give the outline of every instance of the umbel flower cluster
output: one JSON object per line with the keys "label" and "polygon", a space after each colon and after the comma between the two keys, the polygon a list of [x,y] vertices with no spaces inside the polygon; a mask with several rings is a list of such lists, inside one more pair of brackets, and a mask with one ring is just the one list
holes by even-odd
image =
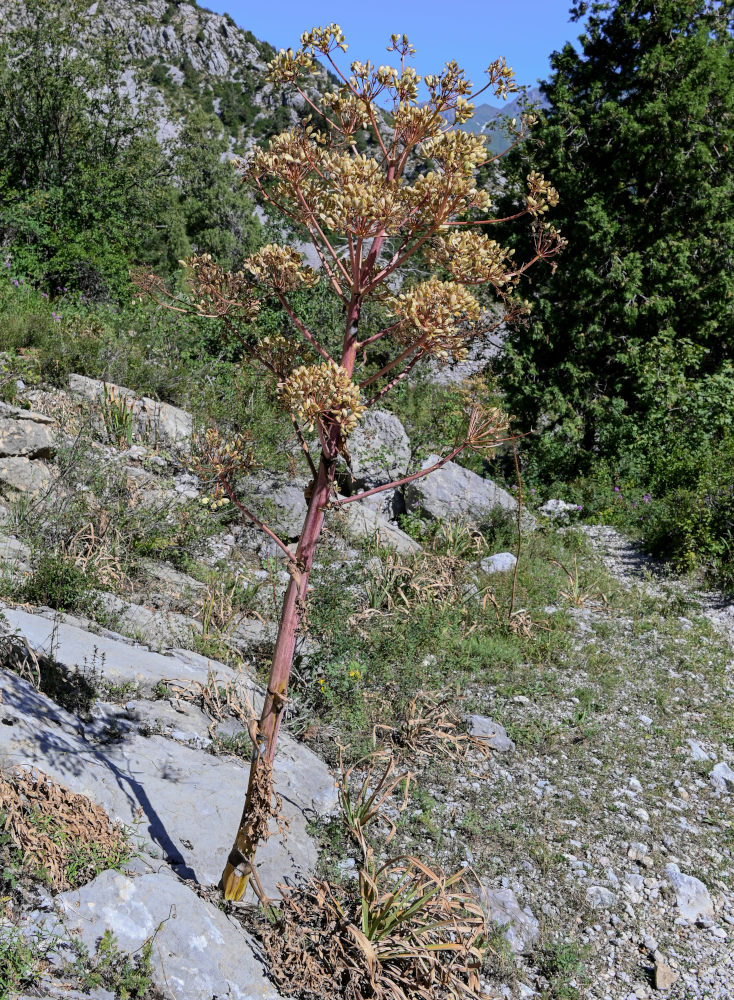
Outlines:
{"label": "umbel flower cluster", "polygon": [[[493,215],[491,194],[478,182],[479,171],[498,158],[489,150],[485,137],[458,128],[474,116],[474,99],[488,89],[501,100],[517,90],[512,71],[501,58],[488,65],[486,84],[476,89],[455,61],[448,62],[440,73],[420,77],[408,62],[415,51],[405,35],[392,35],[387,65],[353,60],[343,69],[339,61],[348,48],[340,26],[332,24],[303,33],[298,50],[282,50],[269,65],[269,82],[296,89],[314,116],[256,148],[239,167],[260,200],[309,235],[320,265],[314,270],[293,247],[270,242],[248,257],[236,274],[223,269],[206,253],[185,260],[192,293],[190,303],[202,315],[219,317],[250,358],[272,379],[273,390],[296,424],[334,430],[332,442],[337,449],[366,409],[426,358],[458,361],[465,358],[472,341],[527,306],[515,297],[520,277],[533,262],[553,260],[566,241],[543,218],[558,201],[558,192],[540,173],[529,173],[526,200],[513,218],[528,217],[534,250],[524,263],[490,235]],[[345,333],[341,353],[329,353],[319,331],[309,329],[294,305],[294,292],[315,287],[322,280],[344,305]],[[279,336],[259,338],[253,331],[263,297],[280,303],[286,322]],[[384,329],[361,342],[357,331],[363,303],[370,297],[378,298],[389,316]],[[307,78],[324,63],[339,83],[317,98]],[[489,317],[471,290],[483,285],[492,287],[503,310]],[[373,345],[382,357],[394,347],[393,359],[375,375],[368,371]],[[524,114],[515,124],[515,143],[523,141],[534,118]],[[419,264],[414,273],[430,273],[417,282],[404,275],[406,264]],[[378,382],[371,398],[362,397],[365,386]]]}
{"label": "umbel flower cluster", "polygon": [[353,431],[364,411],[359,386],[354,383],[345,369],[331,361],[325,363],[297,367],[277,390],[283,404],[298,417],[309,430],[313,430],[317,422],[324,424],[337,424],[344,436]]}

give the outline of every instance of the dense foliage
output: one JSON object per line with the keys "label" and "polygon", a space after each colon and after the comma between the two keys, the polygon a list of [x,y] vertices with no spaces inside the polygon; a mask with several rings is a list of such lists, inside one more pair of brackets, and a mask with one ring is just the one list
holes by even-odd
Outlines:
{"label": "dense foliage", "polygon": [[[607,507],[614,486],[646,498],[641,525],[650,542],[690,563],[699,558],[717,566],[731,558],[734,541],[734,489],[731,475],[722,475],[734,455],[733,273],[734,233],[734,73],[732,0],[608,0],[576,6],[571,15],[577,20],[588,15],[578,51],[570,43],[552,57],[552,76],[542,89],[548,106],[530,142],[512,158],[508,195],[531,166],[558,178],[560,225],[571,246],[561,270],[536,286],[532,321],[511,331],[504,375],[512,406],[526,427],[543,431],[528,449],[533,469],[546,481],[593,475],[594,489],[586,485],[586,500]],[[607,480],[606,496],[598,496],[601,480]]]}
{"label": "dense foliage", "polygon": [[198,247],[213,249],[232,265],[258,238],[259,228],[250,199],[244,193],[227,158],[220,120],[196,110],[183,122],[177,138],[164,149],[157,140],[155,129],[157,109],[125,54],[124,40],[110,35],[96,49],[92,60],[79,46],[74,32],[88,5],[72,0],[62,8],[50,0],[26,0],[12,25],[5,26],[0,47],[0,246],[13,268],[53,295],[68,287],[95,298],[119,297],[127,287],[131,264],[149,263],[167,270],[177,267],[177,259]]}

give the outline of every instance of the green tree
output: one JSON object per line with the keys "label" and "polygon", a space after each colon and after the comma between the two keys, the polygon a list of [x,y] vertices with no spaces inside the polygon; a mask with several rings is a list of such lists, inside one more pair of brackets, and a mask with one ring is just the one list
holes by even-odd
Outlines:
{"label": "green tree", "polygon": [[[734,86],[732,0],[605,0],[578,4],[570,11],[575,22],[588,16],[578,50],[569,44],[552,56],[552,77],[541,89],[548,105],[530,141],[508,158],[508,200],[530,166],[553,175],[561,197],[557,219],[573,251],[565,268],[535,285],[532,319],[510,330],[505,370],[511,410],[529,427],[546,429],[531,447],[542,468],[553,476],[587,470],[599,456],[615,457],[636,446],[659,447],[686,428],[675,422],[692,390],[705,400],[718,383],[734,344],[734,214]],[[724,426],[714,406],[710,420],[696,421],[691,433],[718,435]]]}
{"label": "green tree", "polygon": [[[196,109],[188,117],[180,134],[173,155],[177,208],[181,215],[188,245],[185,254],[194,249],[208,250],[225,267],[237,270],[241,262],[260,241],[260,225],[254,213],[254,204],[228,156],[228,143],[218,119]],[[176,254],[171,263],[184,255],[174,247]]]}
{"label": "green tree", "polygon": [[61,7],[52,0],[25,0],[4,28],[0,51],[0,242],[15,259],[16,267],[50,288],[69,285],[99,296],[122,286],[132,259],[155,257],[157,237],[150,223],[160,207],[164,166],[153,132],[151,112],[139,99],[135,102],[122,85],[123,65],[119,43],[109,36],[99,39],[93,60],[84,55],[75,33],[87,10],[82,0],[72,0]]}

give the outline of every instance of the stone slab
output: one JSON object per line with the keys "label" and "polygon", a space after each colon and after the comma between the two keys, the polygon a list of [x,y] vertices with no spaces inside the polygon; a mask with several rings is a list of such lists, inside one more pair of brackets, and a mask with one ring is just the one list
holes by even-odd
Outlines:
{"label": "stone slab", "polygon": [[170,873],[163,871],[133,878],[119,872],[107,871],[79,890],[63,893],[55,898],[55,913],[36,913],[33,918],[35,929],[55,940],[54,949],[57,953],[66,947],[73,958],[72,938],[80,938],[93,955],[105,931],[114,933],[118,949],[128,953],[138,952],[147,941],[152,939],[151,965],[154,981],[168,1000],[278,1000],[278,994],[264,975],[263,966],[256,956],[256,944],[236,921],[199,896]]}

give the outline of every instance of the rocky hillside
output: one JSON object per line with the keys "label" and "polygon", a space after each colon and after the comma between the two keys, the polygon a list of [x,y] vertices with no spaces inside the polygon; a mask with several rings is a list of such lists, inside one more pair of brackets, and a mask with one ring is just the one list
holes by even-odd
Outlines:
{"label": "rocky hillside", "polygon": [[[346,787],[340,762],[364,775],[363,755],[376,748],[411,780],[405,795],[390,796],[370,838],[378,859],[406,853],[447,872],[465,868],[493,928],[482,972],[483,995],[498,1000],[615,1000],[728,998],[734,981],[731,811],[734,779],[731,743],[734,608],[670,579],[609,528],[575,529],[576,509],[557,500],[526,514],[516,581],[516,500],[489,480],[449,463],[441,472],[345,519],[332,511],[315,573],[307,628],[300,640],[287,726],[275,772],[287,828],[274,832],[259,856],[259,877],[267,894],[277,896],[276,883],[316,871],[347,908],[356,904],[359,857],[338,803],[337,784]],[[0,996],[174,999],[313,997],[278,972],[254,906],[222,906],[215,886],[240,812],[250,752],[247,722],[259,705],[286,575],[275,548],[235,516],[190,469],[192,419],[183,411],[79,375],[64,388],[20,387],[15,403],[0,412],[2,667],[0,671],[0,864],[5,913],[0,928]],[[376,411],[351,440],[353,480],[365,487],[416,467],[412,444],[396,415]],[[289,541],[296,537],[305,508],[303,479],[294,467],[290,475],[261,469],[241,484],[242,496]]]}

